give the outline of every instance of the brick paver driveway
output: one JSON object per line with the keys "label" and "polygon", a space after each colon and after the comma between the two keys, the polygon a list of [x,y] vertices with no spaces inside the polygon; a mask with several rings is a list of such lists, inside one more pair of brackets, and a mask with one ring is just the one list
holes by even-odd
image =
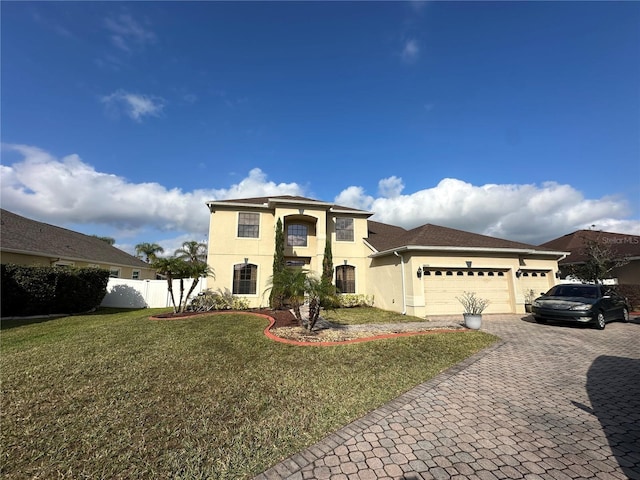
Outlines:
{"label": "brick paver driveway", "polygon": [[537,324],[517,316],[485,316],[483,329],[500,337],[503,342],[422,385],[261,474],[255,480],[276,479],[493,479],[567,479],[571,478],[640,479],[640,319],[633,319],[631,323],[610,323],[603,332],[587,328]]}

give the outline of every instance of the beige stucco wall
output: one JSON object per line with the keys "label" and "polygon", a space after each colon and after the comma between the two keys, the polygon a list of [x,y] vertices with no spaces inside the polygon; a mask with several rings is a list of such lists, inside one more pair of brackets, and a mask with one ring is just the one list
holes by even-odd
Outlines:
{"label": "beige stucco wall", "polygon": [[[268,306],[268,289],[273,266],[273,255],[275,247],[275,228],[278,217],[282,220],[285,231],[285,258],[290,259],[300,258],[308,262],[307,270],[321,276],[326,239],[331,238],[334,267],[346,264],[356,268],[356,293],[363,293],[367,292],[367,256],[370,252],[364,245],[362,240],[367,234],[366,216],[354,217],[354,242],[335,241],[335,218],[350,215],[327,213],[324,207],[304,206],[278,206],[273,210],[257,207],[231,206],[216,206],[210,217],[208,262],[216,276],[208,279],[208,286],[214,290],[220,289],[232,291],[234,266],[246,262],[257,266],[257,289],[255,295],[240,295],[249,301],[252,307]],[[238,216],[239,212],[260,213],[259,238],[237,238]],[[307,246],[286,246],[286,227],[292,223],[300,223],[308,226]]]}
{"label": "beige stucco wall", "polygon": [[618,284],[640,284],[640,260],[632,260],[627,264],[623,266],[616,269],[615,274],[618,280]]}
{"label": "beige stucco wall", "polygon": [[[383,309],[401,312],[405,306],[406,314],[421,317],[426,316],[425,275],[418,279],[417,272],[418,268],[449,269],[467,270],[466,262],[470,260],[472,269],[491,269],[503,271],[509,298],[507,307],[497,305],[504,305],[504,299],[488,298],[494,303],[487,308],[486,313],[525,313],[525,295],[534,277],[516,276],[518,270],[533,273],[546,272],[544,277],[536,277],[535,286],[545,291],[557,283],[555,276],[557,269],[557,261],[549,258],[520,257],[516,255],[505,255],[485,253],[485,255],[464,253],[456,254],[440,252],[430,253],[405,251],[401,253],[405,263],[404,268],[405,292],[403,301],[402,289],[401,259],[392,254],[381,258],[371,259],[369,293],[375,295],[377,306]],[[453,305],[439,314],[450,314],[459,306]],[[462,306],[458,307],[462,314]]]}
{"label": "beige stucco wall", "polygon": [[94,262],[88,262],[62,258],[54,258],[42,256],[31,255],[9,252],[2,252],[0,259],[2,264],[12,263],[17,265],[36,266],[51,266],[57,263],[71,264],[75,267],[96,267],[108,270],[112,268],[116,268],[120,270],[119,278],[131,279],[135,269],[141,273],[139,279],[145,280],[148,279],[155,279],[155,270],[148,268],[142,268]]}

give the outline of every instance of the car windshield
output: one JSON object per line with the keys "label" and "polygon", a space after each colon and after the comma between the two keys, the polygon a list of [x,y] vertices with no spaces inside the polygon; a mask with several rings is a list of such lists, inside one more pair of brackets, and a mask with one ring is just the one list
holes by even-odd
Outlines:
{"label": "car windshield", "polygon": [[598,298],[598,288],[595,286],[573,285],[560,285],[555,287],[554,287],[546,294],[552,296],[569,297],[594,298]]}

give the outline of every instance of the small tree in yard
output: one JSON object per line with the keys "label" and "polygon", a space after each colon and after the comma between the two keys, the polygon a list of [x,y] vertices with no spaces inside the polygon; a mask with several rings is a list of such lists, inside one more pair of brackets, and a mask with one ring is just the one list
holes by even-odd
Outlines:
{"label": "small tree in yard", "polygon": [[322,279],[329,282],[327,283],[332,283],[334,270],[333,263],[332,254],[331,239],[327,238],[324,251],[323,264]]}
{"label": "small tree in yard", "polygon": [[180,278],[183,273],[186,266],[186,262],[173,257],[168,258],[157,258],[152,265],[157,271],[157,273],[165,277],[168,283],[168,289],[174,310],[174,314],[178,312],[178,308],[176,305],[173,289],[173,279]]}
{"label": "small tree in yard", "polygon": [[336,290],[332,283],[324,277],[318,278],[307,275],[306,282],[306,292],[309,297],[309,317],[307,325],[307,330],[312,331],[320,315],[322,305],[336,305],[338,302]]}
{"label": "small tree in yard", "polygon": [[282,306],[286,301],[290,304],[296,318],[302,326],[303,321],[300,308],[304,302],[305,291],[306,287],[306,279],[307,273],[301,268],[286,268],[274,274],[270,279],[271,296],[282,302]]}
{"label": "small tree in yard", "polygon": [[[188,300],[198,284],[200,277],[214,274],[206,263],[198,261],[194,262],[190,262],[180,258],[173,257],[167,258],[159,258],[153,263],[153,267],[162,275],[166,278],[168,285],[168,289],[175,314],[186,310]],[[178,303],[176,304],[173,288],[173,280],[180,280],[180,295]],[[184,295],[185,288],[184,283],[184,278],[193,278],[193,282],[186,295]]]}
{"label": "small tree in yard", "polygon": [[583,252],[587,258],[584,263],[571,265],[568,266],[568,273],[576,278],[585,282],[601,283],[605,279],[610,278],[613,270],[629,263],[629,259],[624,257],[617,256],[613,249],[608,245],[592,239],[585,239],[585,246]]}
{"label": "small tree in yard", "polygon": [[285,249],[284,240],[284,231],[282,222],[280,218],[278,218],[276,226],[275,237],[275,246],[273,262],[272,285],[269,300],[270,307],[274,309],[279,309],[283,308],[284,299],[282,296],[282,288],[278,285],[275,284],[281,280],[282,280],[280,273],[286,269],[285,258],[284,253]]}

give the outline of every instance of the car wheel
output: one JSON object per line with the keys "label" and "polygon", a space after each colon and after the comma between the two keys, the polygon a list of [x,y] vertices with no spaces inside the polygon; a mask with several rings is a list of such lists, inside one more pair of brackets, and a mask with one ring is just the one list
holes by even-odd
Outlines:
{"label": "car wheel", "polygon": [[627,323],[630,321],[630,317],[629,312],[627,308],[623,308],[623,321]]}
{"label": "car wheel", "polygon": [[596,328],[600,330],[602,330],[604,329],[606,325],[605,318],[603,312],[598,312],[596,322]]}

